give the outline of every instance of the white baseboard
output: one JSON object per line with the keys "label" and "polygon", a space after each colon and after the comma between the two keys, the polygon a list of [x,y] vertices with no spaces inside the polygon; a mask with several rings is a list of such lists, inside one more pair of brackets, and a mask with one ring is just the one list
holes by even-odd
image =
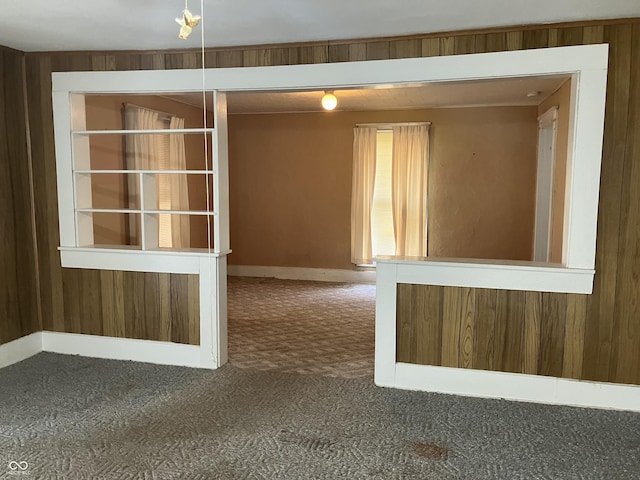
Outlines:
{"label": "white baseboard", "polygon": [[476,397],[493,398],[540,403],[619,410],[640,411],[640,386],[609,383],[602,383],[541,376],[467,369],[397,363],[393,385],[379,385],[410,390],[417,390]]}
{"label": "white baseboard", "polygon": [[108,359],[137,361],[156,364],[193,367],[201,367],[201,350],[200,346],[157,341],[109,337],[80,334],[63,333],[44,331],[42,335],[42,350],[55,353],[77,355],[88,357]]}
{"label": "white baseboard", "polygon": [[295,280],[320,281],[335,282],[361,283],[376,283],[376,270],[370,270],[323,269],[315,268],[286,267],[268,266],[260,266],[228,265],[228,275],[233,276],[260,277],[284,279]]}
{"label": "white baseboard", "polygon": [[42,351],[42,332],[36,332],[29,335],[25,336],[4,344],[0,345],[0,368],[19,362],[37,354]]}

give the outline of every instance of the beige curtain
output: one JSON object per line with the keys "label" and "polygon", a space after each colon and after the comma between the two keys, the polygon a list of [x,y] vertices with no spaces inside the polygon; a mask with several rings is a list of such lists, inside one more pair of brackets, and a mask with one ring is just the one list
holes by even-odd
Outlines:
{"label": "beige curtain", "polygon": [[[126,152],[126,169],[131,170],[146,170],[154,168],[154,161],[160,148],[160,137],[156,135],[131,134],[125,136]],[[124,113],[125,130],[142,130],[157,129],[161,123],[158,112],[152,110],[131,105],[126,105]],[[141,209],[139,175],[127,175],[128,203],[130,209]],[[140,244],[140,219],[138,215],[129,215],[129,244]]]}
{"label": "beige curtain", "polygon": [[[189,206],[187,175],[168,175],[170,201],[171,209],[176,210],[189,211]],[[190,225],[189,216],[185,215],[171,215],[171,239],[173,248],[190,248]],[[174,170],[186,170],[186,158],[184,134],[173,134],[169,136],[169,152],[167,169]],[[178,117],[172,116],[170,120],[169,129],[184,129],[184,119]]]}
{"label": "beige curtain", "polygon": [[394,232],[397,256],[413,256],[422,257],[427,255],[427,179],[429,140],[429,125],[416,125],[414,126],[396,126],[392,128],[393,133],[392,174],[392,193]]}
{"label": "beige curtain", "polygon": [[351,214],[351,262],[355,264],[369,264],[373,263],[372,254],[371,229],[371,210],[374,190],[376,161],[376,139],[377,129],[373,127],[355,127],[354,132],[352,189]]}
{"label": "beige curtain", "polygon": [[[128,170],[186,170],[186,159],[184,134],[132,134],[126,136],[126,164]],[[148,191],[145,183],[146,208],[168,210],[189,210],[187,175],[183,174],[156,174],[155,192]],[[126,130],[175,129],[184,128],[184,119],[172,115],[167,123],[165,114],[149,109],[129,104],[125,106],[125,126]],[[190,248],[190,224],[188,215],[158,214],[158,246],[172,248]],[[141,208],[139,181],[139,175],[128,175],[129,207],[135,209]],[[139,243],[140,231],[140,224],[135,215],[130,215],[130,231],[131,243]]]}

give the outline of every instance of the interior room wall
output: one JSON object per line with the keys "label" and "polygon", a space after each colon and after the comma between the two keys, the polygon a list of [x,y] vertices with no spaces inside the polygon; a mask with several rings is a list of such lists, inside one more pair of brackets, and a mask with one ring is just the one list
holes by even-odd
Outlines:
{"label": "interior room wall", "polygon": [[[564,377],[566,364],[577,378],[584,380],[640,384],[640,257],[636,242],[640,221],[640,104],[640,19],[620,19],[577,24],[522,26],[491,30],[406,37],[221,49],[211,49],[206,52],[205,66],[209,68],[373,60],[408,57],[438,56],[602,43],[609,43],[609,65],[596,253],[596,270],[593,295],[566,294],[566,302],[547,302],[538,310],[536,299],[540,292],[522,292],[524,296],[507,294],[507,301],[499,303],[507,312],[499,318],[523,318],[517,313],[526,308],[533,323],[525,322],[514,330],[510,320],[499,323],[510,332],[498,338],[521,338],[521,330],[543,332],[546,344],[552,347],[542,350],[527,337],[523,342],[537,349],[526,361],[534,364],[544,357],[545,364],[562,364]],[[192,50],[177,52],[115,52],[31,53],[26,55],[29,115],[34,176],[36,231],[43,329],[75,332],[71,304],[76,286],[95,271],[61,268],[58,250],[59,240],[51,93],[51,72],[58,71],[199,68],[200,51]],[[105,326],[114,321],[117,303],[93,289],[86,289],[87,301],[77,310],[85,320],[78,333],[109,331]],[[498,345],[493,332],[499,332],[494,302],[477,303],[484,308],[461,309],[472,328],[460,331],[487,335],[464,344],[472,347],[465,355],[477,355],[477,346],[485,339],[490,347]],[[130,286],[133,295],[157,295],[157,287],[137,283]],[[100,273],[103,291],[113,291],[119,282]],[[421,345],[430,343],[421,324],[412,340]],[[89,308],[100,296],[103,316],[90,316]],[[19,97],[19,90],[9,89],[9,98],[12,102]],[[567,342],[575,344],[570,350],[555,347]],[[136,318],[123,317],[123,323],[132,324]],[[428,322],[429,318],[423,315],[418,322]],[[497,365],[499,371],[509,370],[504,366]],[[422,300],[425,292],[416,292]],[[3,66],[3,72],[14,71]]]}
{"label": "interior room wall", "polygon": [[231,254],[229,264],[247,265],[350,269],[350,214],[353,144],[353,128],[358,123],[431,121],[430,136],[428,252],[429,256],[530,260],[532,252],[535,194],[537,107],[518,107],[424,109],[369,112],[334,112],[230,115],[229,122]]}
{"label": "interior room wall", "polygon": [[[202,128],[203,119],[202,108],[159,96],[108,96],[85,96],[87,129],[124,129],[123,112],[123,103],[129,102],[139,106],[162,112],[170,113],[185,119],[185,128]],[[90,142],[91,165],[93,169],[113,169],[124,168],[125,157],[123,136],[117,135],[100,135],[91,137]],[[101,174],[98,180],[92,178],[92,194],[94,206],[98,208],[128,208],[126,176],[115,174]],[[129,220],[126,215],[112,214],[94,215],[94,244],[127,244],[129,240],[127,224]],[[205,166],[204,158],[203,137],[199,134],[188,134],[184,136],[187,168],[203,170]],[[189,206],[191,210],[207,210],[205,176],[188,176]],[[207,231],[206,216],[192,216],[190,220],[190,236],[192,240],[192,247],[206,247]],[[210,114],[208,121],[212,121]]]}
{"label": "interior room wall", "polygon": [[0,47],[0,140],[0,317],[0,344],[6,343],[41,329],[38,313],[37,280],[35,266],[33,215],[31,198],[29,164],[23,88],[24,84],[23,53]]}
{"label": "interior room wall", "polygon": [[556,150],[554,173],[552,192],[552,210],[550,256],[550,261],[556,263],[562,263],[562,258],[564,223],[564,216],[566,185],[567,159],[571,90],[571,79],[567,79],[559,89],[541,103],[538,108],[538,116],[554,106],[558,106]]}

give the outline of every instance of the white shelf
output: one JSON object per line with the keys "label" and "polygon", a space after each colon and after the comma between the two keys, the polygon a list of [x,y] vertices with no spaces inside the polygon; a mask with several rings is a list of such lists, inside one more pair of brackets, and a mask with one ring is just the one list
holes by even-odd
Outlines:
{"label": "white shelf", "polygon": [[218,214],[214,211],[188,210],[162,210],[152,209],[148,210],[136,209],[111,209],[89,208],[79,208],[75,210],[79,213],[110,213],[133,214],[161,214],[184,215],[216,216],[214,215]]}
{"label": "white shelf", "polygon": [[129,129],[131,130],[118,130],[114,129],[106,130],[83,130],[71,131],[72,135],[80,136],[95,135],[118,135],[141,134],[186,134],[209,133],[214,133],[216,128],[205,128],[201,127],[199,128],[169,129],[159,129],[137,130]]}
{"label": "white shelf", "polygon": [[130,169],[124,169],[86,170],[74,170],[74,174],[195,174],[203,175],[206,174],[215,174],[215,170],[152,170]]}

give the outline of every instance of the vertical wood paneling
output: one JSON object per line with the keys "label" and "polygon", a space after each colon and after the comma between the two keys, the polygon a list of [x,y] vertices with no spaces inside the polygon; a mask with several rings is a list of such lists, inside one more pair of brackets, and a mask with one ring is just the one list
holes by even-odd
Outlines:
{"label": "vertical wood paneling", "polygon": [[497,291],[486,289],[476,289],[476,302],[474,339],[473,352],[473,368],[490,370],[493,369],[494,341],[494,335],[496,315],[496,309]]}
{"label": "vertical wood paneling", "polygon": [[540,344],[540,352],[538,373],[542,375],[555,376],[557,377],[562,376],[563,366],[563,358],[564,338],[566,322],[566,309],[567,303],[566,294],[548,293],[542,293],[542,310],[540,331],[545,333],[541,335]]}
{"label": "vertical wood paneling", "polygon": [[0,223],[2,230],[0,244],[0,344],[6,343],[40,329],[38,307],[36,268],[29,171],[29,159],[27,154],[26,119],[23,90],[23,83],[25,79],[23,68],[23,54],[0,47],[0,68],[3,72],[0,76]]}
{"label": "vertical wood paneling", "polygon": [[523,48],[528,49],[546,48],[548,46],[549,38],[549,29],[536,29],[534,30],[528,30],[523,33]]}
{"label": "vertical wood paneling", "polygon": [[522,364],[522,351],[523,329],[525,297],[525,292],[500,290],[497,292],[496,311],[496,319],[494,345],[494,369],[507,372],[520,372]]}
{"label": "vertical wood paneling", "polygon": [[172,320],[171,313],[171,275],[166,273],[160,273],[158,276],[158,283],[160,294],[159,304],[160,311],[159,334],[159,341],[171,341]]}
{"label": "vertical wood paneling", "polygon": [[345,62],[349,61],[350,47],[348,44],[330,44],[328,50],[328,62]]}
{"label": "vertical wood paneling", "polygon": [[440,56],[440,38],[428,38],[421,41],[421,47],[422,57]]}
{"label": "vertical wood paneling", "polygon": [[640,298],[640,224],[640,71],[640,24],[635,24],[632,31],[631,51],[636,53],[631,55],[631,71],[630,84],[635,87],[630,90],[628,115],[627,136],[625,151],[621,197],[620,233],[619,242],[619,257],[636,261],[623,261],[618,263],[614,324],[612,339],[613,344],[609,377],[619,383],[640,383]]}
{"label": "vertical wood paneling", "polygon": [[617,272],[620,261],[619,244],[623,173],[628,133],[627,129],[631,86],[631,51],[632,28],[628,25],[605,26],[604,38],[609,44],[609,63],[605,118],[605,126],[601,172],[596,255],[596,271],[593,294],[588,296],[582,379],[604,381],[610,378],[611,347],[617,284]]}
{"label": "vertical wood paneling", "polygon": [[567,295],[567,302],[565,338],[563,357],[563,377],[579,379],[581,377],[584,347],[587,295]]}
{"label": "vertical wood paneling", "polygon": [[370,42],[366,44],[366,60],[382,60],[390,58],[390,41],[381,41],[379,42]]}
{"label": "vertical wood paneling", "polygon": [[367,43],[355,43],[353,44],[349,44],[349,61],[362,61],[367,60]]}
{"label": "vertical wood paneling", "polygon": [[188,316],[189,320],[188,325],[189,330],[188,335],[188,343],[193,344],[200,344],[200,324],[199,289],[199,279],[197,275],[187,275],[187,302]]}
{"label": "vertical wood paneling", "polygon": [[418,288],[415,286],[411,289],[412,295],[412,306],[411,315],[415,322],[416,354],[412,361],[414,363],[434,365],[440,363],[442,343],[442,311],[443,287],[435,286],[430,286],[427,288]]}
{"label": "vertical wood paneling", "polygon": [[443,315],[442,338],[442,358],[441,365],[451,367],[459,367],[459,361],[461,321],[462,303],[462,289],[457,287],[444,287],[443,298]]}
{"label": "vertical wood paneling", "polygon": [[455,55],[455,36],[449,36],[440,38],[439,53],[441,55]]}
{"label": "vertical wood paneling", "polygon": [[396,358],[397,362],[412,362],[414,359],[415,349],[413,343],[414,337],[412,311],[412,286],[405,284],[399,284],[397,288],[396,337]]}
{"label": "vertical wood paneling", "polygon": [[475,53],[475,35],[461,35],[455,37],[454,42],[454,48],[455,54],[468,54]]}
{"label": "vertical wood paneling", "polygon": [[475,314],[475,299],[475,289],[471,288],[462,288],[461,293],[461,302],[462,300],[460,321],[459,366],[463,368],[471,368],[473,364],[473,346]]}
{"label": "vertical wood paneling", "polygon": [[411,40],[399,40],[390,42],[389,51],[389,58],[411,58],[420,57],[422,54],[422,42],[416,38]]}
{"label": "vertical wood paneling", "polygon": [[288,49],[288,60],[290,64],[302,64],[325,63],[328,61],[328,46],[310,46],[292,47]]}
{"label": "vertical wood paneling", "polygon": [[538,367],[540,354],[542,294],[539,292],[526,292],[525,297],[524,344],[522,373],[535,374],[538,372]]}

